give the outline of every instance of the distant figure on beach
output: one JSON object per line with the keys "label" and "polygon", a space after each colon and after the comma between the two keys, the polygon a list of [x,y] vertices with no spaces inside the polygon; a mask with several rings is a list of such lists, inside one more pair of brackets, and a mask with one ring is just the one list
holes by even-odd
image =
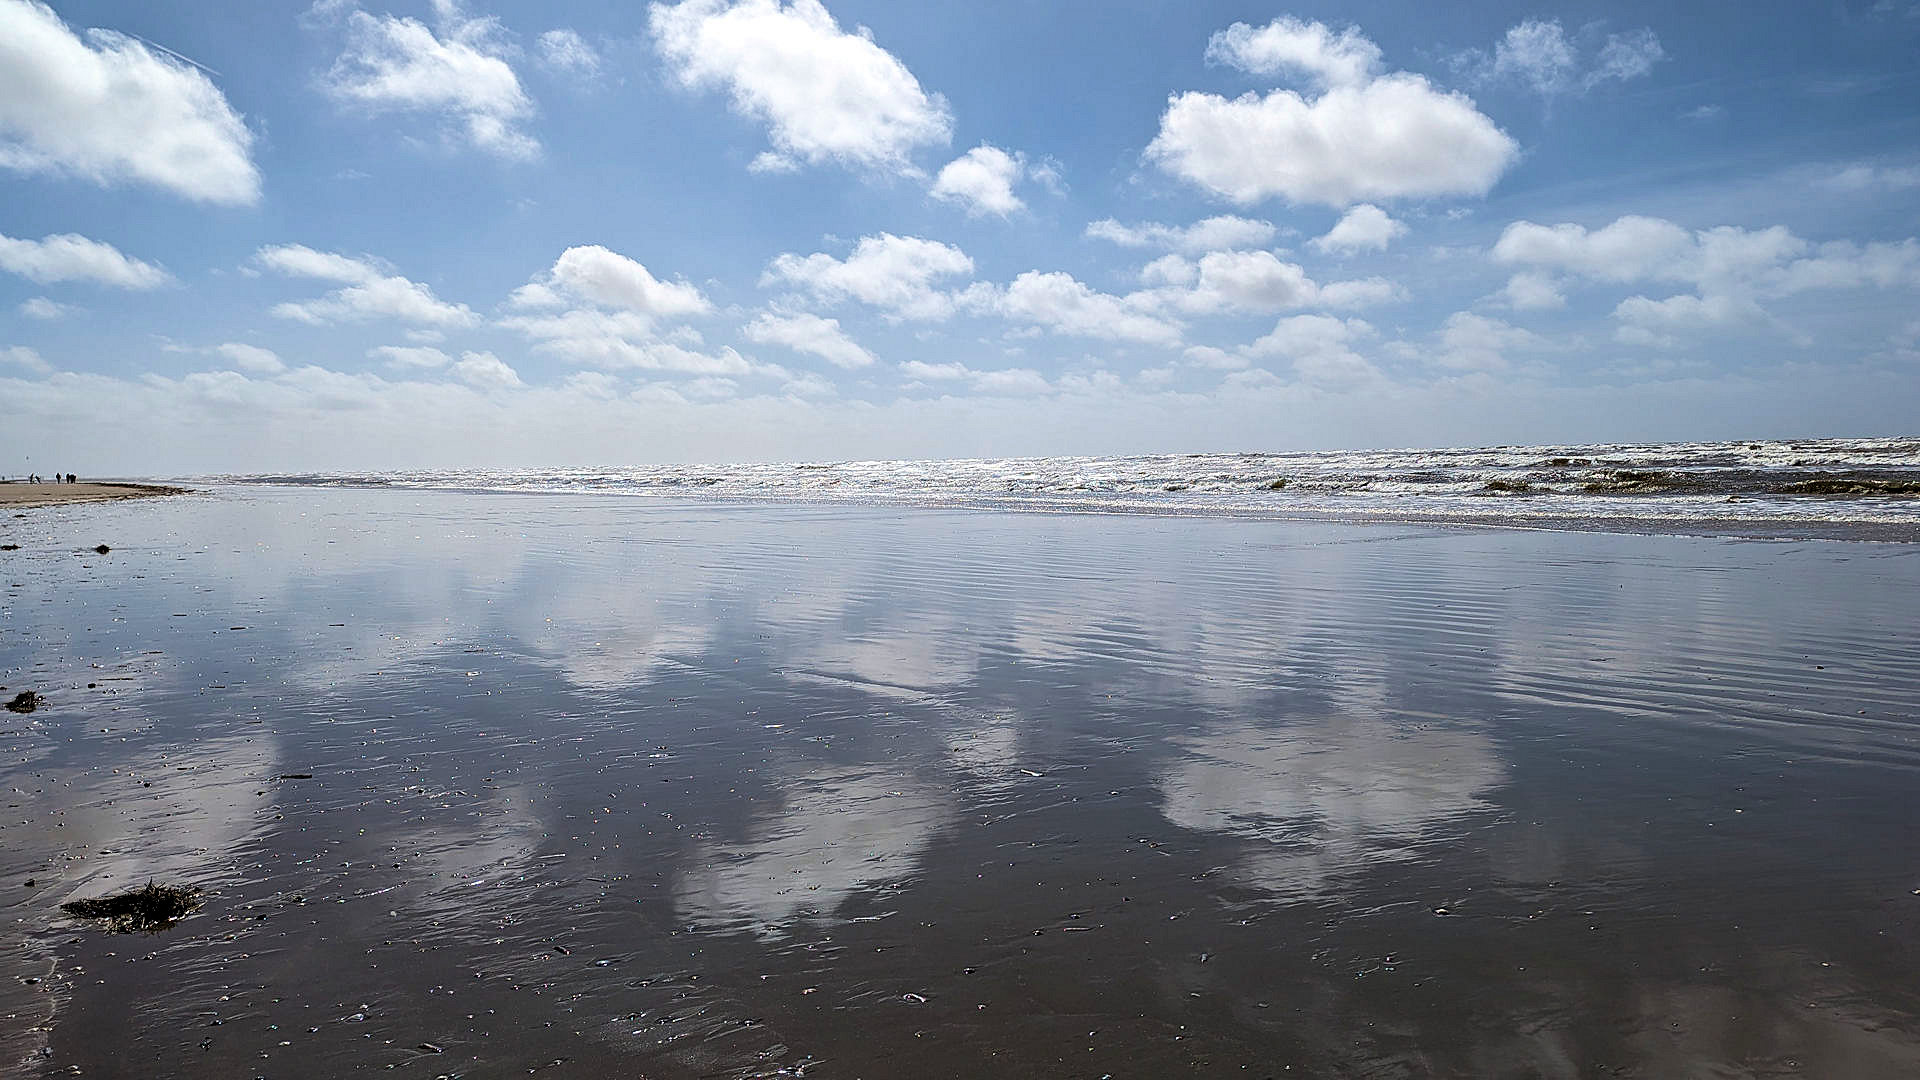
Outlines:
{"label": "distant figure on beach", "polygon": [[76,474],[68,473],[66,475],[66,483],[72,484],[77,482]]}

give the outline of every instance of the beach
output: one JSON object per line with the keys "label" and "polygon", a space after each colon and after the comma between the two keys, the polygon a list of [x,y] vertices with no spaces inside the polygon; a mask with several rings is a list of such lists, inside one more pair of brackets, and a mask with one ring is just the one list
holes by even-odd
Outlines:
{"label": "beach", "polygon": [[186,489],[172,486],[118,482],[40,483],[0,482],[0,507],[30,507],[154,497],[184,493]]}
{"label": "beach", "polygon": [[[1894,542],[1350,521],[611,495],[212,484],[203,497],[45,507],[0,522],[0,699],[33,690],[38,708],[0,714],[0,1072],[25,1076],[336,1076],[390,1068],[414,1076],[1850,1076],[1920,1075],[1920,884],[1912,794],[1920,747],[1920,545]],[[64,916],[59,905],[154,881],[203,889],[201,909],[161,933],[116,935]]]}
{"label": "beach", "polygon": [[817,0],[212,4],[0,0],[0,1079],[837,1080],[1920,1080],[1920,0],[1619,5],[878,3]]}

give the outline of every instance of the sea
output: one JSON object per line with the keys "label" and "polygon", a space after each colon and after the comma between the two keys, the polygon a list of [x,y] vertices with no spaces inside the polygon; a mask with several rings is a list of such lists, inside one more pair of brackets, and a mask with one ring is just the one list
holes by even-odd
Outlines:
{"label": "sea", "polygon": [[1677,443],[1505,446],[1474,448],[1163,454],[1134,456],[794,462],[752,464],[274,473],[197,477],[201,481],[255,484],[677,497],[742,500],[915,505],[1044,511],[1499,523],[1618,530],[1915,538],[1920,526],[1920,437]]}

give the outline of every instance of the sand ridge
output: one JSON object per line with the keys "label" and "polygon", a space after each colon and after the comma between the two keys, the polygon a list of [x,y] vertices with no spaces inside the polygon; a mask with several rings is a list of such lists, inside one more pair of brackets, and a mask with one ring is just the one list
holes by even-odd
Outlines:
{"label": "sand ridge", "polygon": [[11,483],[0,483],[0,507],[32,507],[185,494],[189,489],[162,485],[126,483]]}

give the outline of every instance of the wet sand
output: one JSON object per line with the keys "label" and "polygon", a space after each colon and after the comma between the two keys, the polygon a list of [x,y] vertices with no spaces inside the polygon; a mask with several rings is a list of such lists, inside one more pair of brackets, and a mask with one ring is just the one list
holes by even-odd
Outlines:
{"label": "wet sand", "polygon": [[[395,492],[248,489],[152,504],[75,506],[1,523],[0,684],[44,699],[32,714],[0,713],[0,1068],[26,1076],[335,1076],[393,1068],[405,1075],[650,1076],[1908,1076],[1920,1074],[1920,823],[1912,796],[1920,754],[1920,545],[1442,528]],[[200,912],[158,935],[109,936],[61,916],[58,905],[154,879],[206,889]]]}
{"label": "wet sand", "polygon": [[69,484],[0,482],[0,508],[30,507],[119,500],[185,494],[187,489],[161,485],[112,482],[104,483],[86,482]]}

